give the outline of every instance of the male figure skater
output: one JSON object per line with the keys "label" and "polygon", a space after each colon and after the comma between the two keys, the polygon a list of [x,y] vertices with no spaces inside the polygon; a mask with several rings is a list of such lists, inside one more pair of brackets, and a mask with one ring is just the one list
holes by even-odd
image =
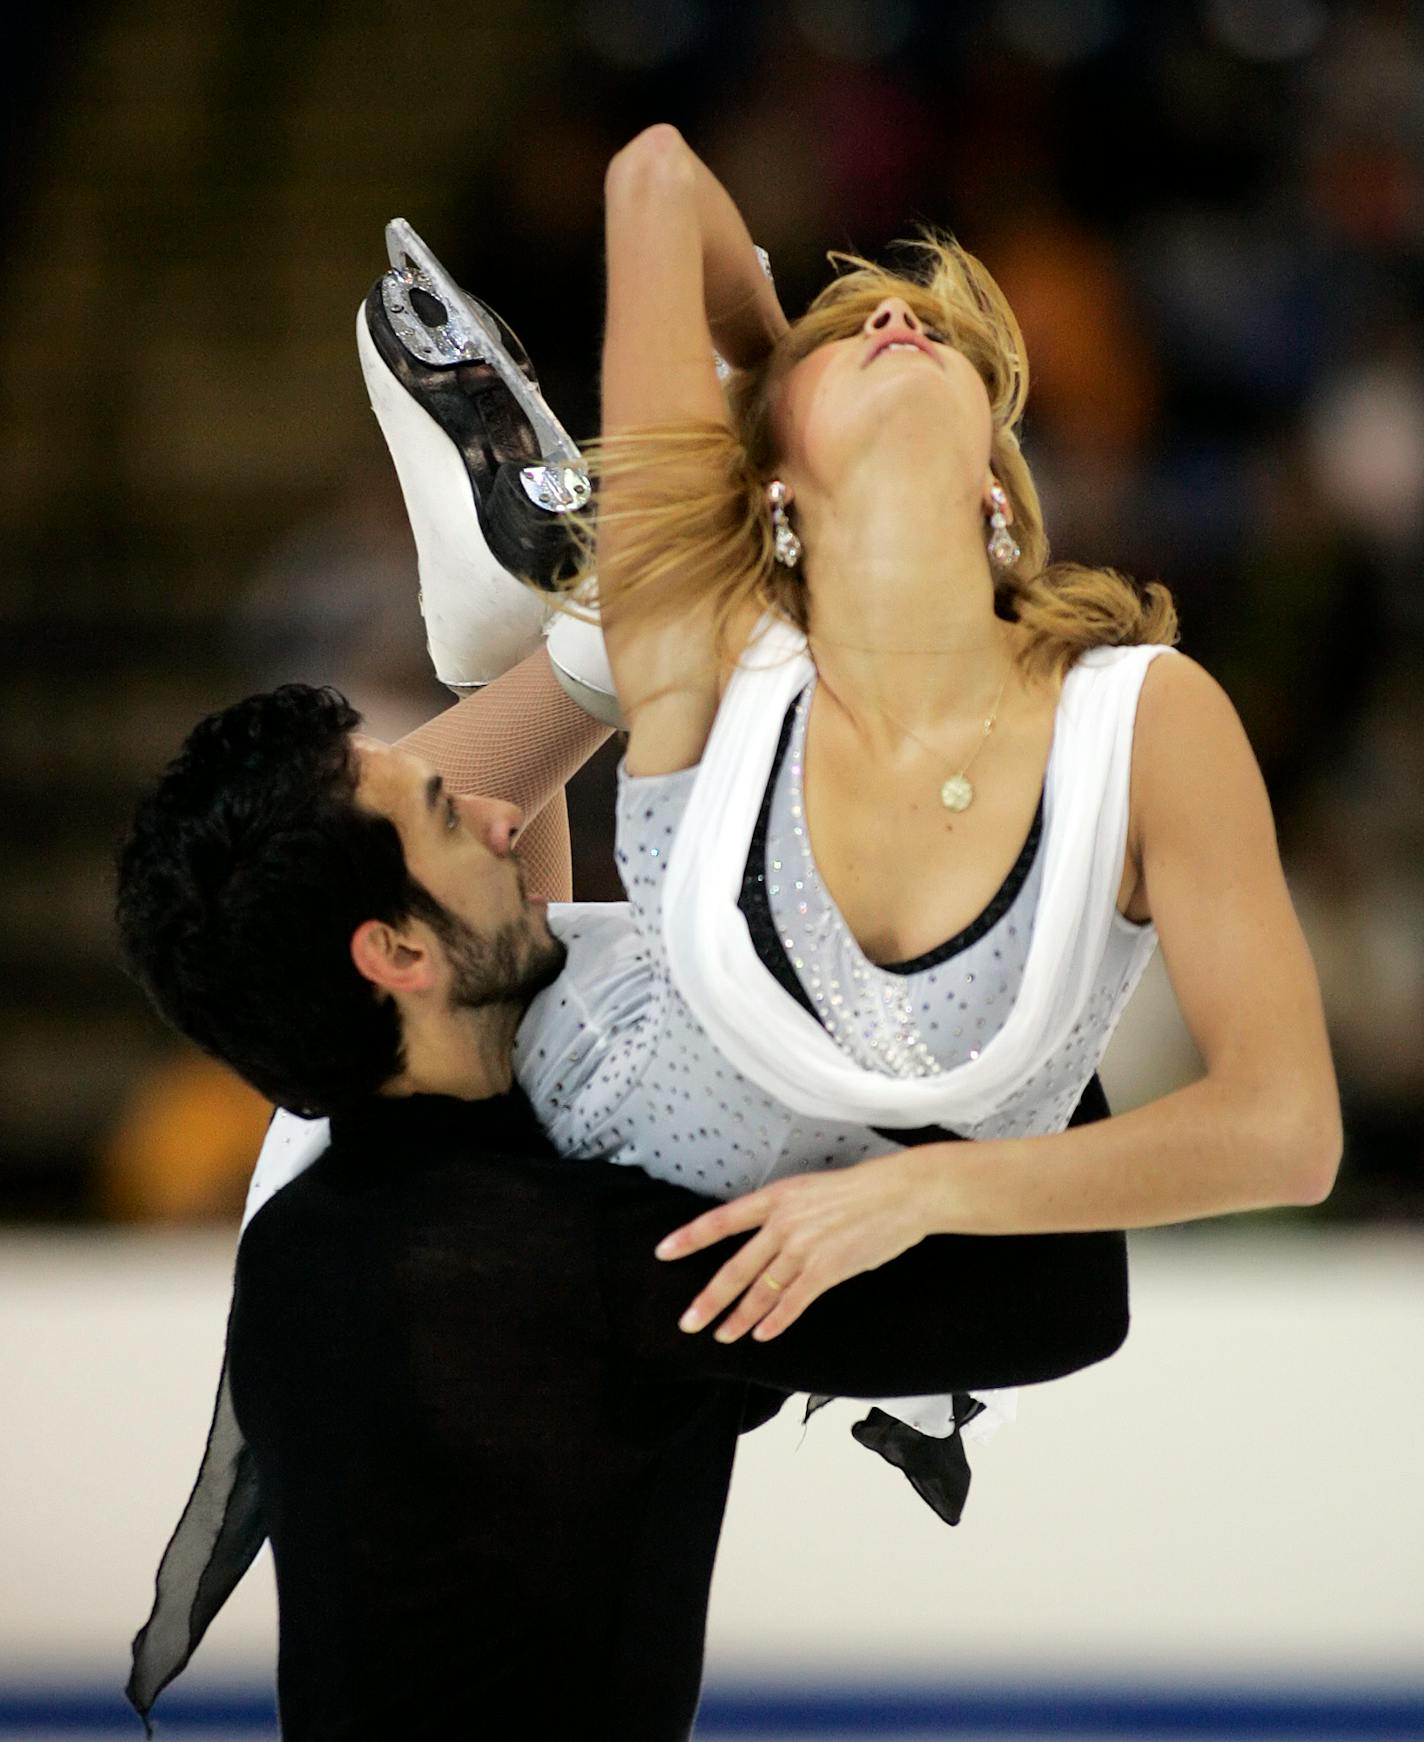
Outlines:
{"label": "male figure skater", "polygon": [[119,916],[127,957],[166,1018],[288,1108],[332,1115],[330,1149],[256,1214],[240,1244],[227,1378],[257,1482],[225,1487],[217,1516],[188,1512],[161,1570],[156,1615],[137,1643],[132,1696],[143,1711],[182,1664],[265,1534],[273,1541],[280,1612],[278,1695],[287,1741],[540,1733],[656,1740],[687,1736],[696,1709],[706,1602],[737,1432],[792,1388],[856,1395],[963,1390],[1048,1379],[1111,1354],[1126,1332],[1122,1237],[937,1238],[829,1294],[775,1341],[722,1343],[678,1331],[677,1314],[719,1262],[715,1252],[669,1267],[653,1258],[654,1244],[708,1201],[627,1168],[557,1158],[512,1079],[511,1042],[526,1004],[558,975],[562,951],[510,854],[519,816],[495,800],[451,797],[419,760],[356,735],[357,718],[335,693],[292,686],[236,705],[199,726],[140,813],[120,861]]}

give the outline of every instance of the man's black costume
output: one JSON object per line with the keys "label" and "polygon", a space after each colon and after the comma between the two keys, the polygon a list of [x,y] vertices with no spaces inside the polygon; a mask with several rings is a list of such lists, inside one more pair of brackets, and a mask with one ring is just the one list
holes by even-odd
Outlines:
{"label": "man's black costume", "polygon": [[1050,1379],[1111,1354],[1127,1331],[1125,1247],[1120,1234],[929,1239],[893,1263],[834,1288],[776,1340],[725,1345],[677,1330],[678,1315],[726,1256],[720,1250],[665,1264],[652,1258],[655,1242],[709,1202],[631,1169],[557,1158],[519,1091],[476,1103],[431,1096],[379,1099],[334,1122],[331,1149],[257,1214],[240,1245],[226,1377],[257,1480],[239,1480],[225,1516],[201,1519],[202,1479],[164,1562],[154,1619],[136,1643],[132,1697],[143,1710],[184,1661],[267,1534],[273,1543],[280,1611],[279,1700],[286,1742],[555,1734],[660,1742],[688,1735],[697,1705],[708,1592],[738,1432],[792,1389],[865,1396],[989,1388]]}

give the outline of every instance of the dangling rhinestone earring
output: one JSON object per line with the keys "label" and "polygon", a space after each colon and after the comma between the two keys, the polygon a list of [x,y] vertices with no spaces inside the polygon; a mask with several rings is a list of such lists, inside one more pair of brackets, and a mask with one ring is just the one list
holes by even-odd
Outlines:
{"label": "dangling rhinestone earring", "polygon": [[988,555],[995,564],[1007,568],[1017,562],[1021,555],[1021,548],[1009,531],[1006,511],[1009,506],[1008,498],[1001,484],[996,479],[990,486],[990,496],[993,506],[990,518],[991,533],[987,545]]}
{"label": "dangling rhinestone earring", "polygon": [[791,525],[786,509],[788,494],[785,484],[780,479],[771,481],[767,489],[767,500],[769,505],[774,535],[774,559],[788,568],[796,568],[802,554],[802,544]]}

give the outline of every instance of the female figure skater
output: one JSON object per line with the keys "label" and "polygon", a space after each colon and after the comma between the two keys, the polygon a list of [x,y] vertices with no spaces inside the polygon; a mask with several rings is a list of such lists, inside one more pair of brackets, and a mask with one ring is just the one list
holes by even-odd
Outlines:
{"label": "female figure skater", "polygon": [[[1339,1158],[1339,1113],[1314,973],[1284,886],[1265,791],[1233,709],[1208,675],[1166,647],[1175,630],[1169,599],[1103,572],[1049,564],[1037,499],[1015,435],[1028,380],[1013,314],[981,265],[950,244],[925,244],[926,273],[906,278],[860,263],[789,326],[733,203],[673,129],[651,128],[617,156],[607,176],[608,303],[598,544],[599,598],[630,742],[620,798],[619,853],[632,913],[563,915],[576,998],[530,1013],[516,1056],[521,1082],[562,1151],[610,1155],[736,1201],[664,1243],[669,1258],[738,1230],[759,1230],[688,1311],[691,1332],[741,1298],[716,1335],[775,1335],[824,1289],[936,1230],[995,1233],[1151,1225],[1324,1196]],[[459,686],[496,675],[469,660],[512,658],[531,603],[471,584],[488,555],[530,572],[512,477],[538,509],[579,508],[572,452],[509,342],[398,225],[393,260],[357,323],[364,370],[412,512],[436,669]],[[1207,1072],[1200,1082],[1122,1118],[1065,1130],[1158,937]],[[500,430],[447,409],[475,355],[523,413]],[[456,715],[475,742],[497,699],[491,689],[412,745],[469,789],[472,766],[453,743]],[[254,1185],[254,1204],[324,1138],[277,1123]],[[734,371],[724,392],[713,347]]]}
{"label": "female figure skater", "polygon": [[[688,1312],[694,1330],[742,1297],[718,1335],[775,1335],[827,1286],[889,1257],[933,1229],[997,1233],[1152,1225],[1326,1195],[1341,1151],[1338,1105],[1314,972],[1287,895],[1262,782],[1234,710],[1208,675],[1183,656],[1156,657],[1175,633],[1169,599],[1155,586],[1144,601],[1116,575],[1049,563],[1037,499],[1015,435],[1028,381],[1017,324],[987,272],[957,247],[929,242],[920,281],[860,265],[788,327],[731,200],[677,134],[664,126],[641,135],[610,166],[599,588],[609,653],[629,728],[621,841],[631,875],[665,882],[660,940],[675,990],[726,1060],[802,1115],[896,1127],[944,1124],[979,1141],[922,1144],[861,1168],[778,1180],[665,1242],[672,1257],[739,1230],[759,1229]],[[1062,1129],[1158,939],[1206,1071],[1200,1082],[1119,1119]],[[724,395],[709,359],[713,344],[739,371]],[[670,856],[655,825],[677,817]]]}

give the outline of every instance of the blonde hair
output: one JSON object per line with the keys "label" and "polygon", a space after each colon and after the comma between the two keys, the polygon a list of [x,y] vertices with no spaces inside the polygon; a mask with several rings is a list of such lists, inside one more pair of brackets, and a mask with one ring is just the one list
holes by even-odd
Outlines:
{"label": "blonde hair", "polygon": [[[586,458],[600,481],[617,483],[617,506],[605,518],[617,524],[618,572],[599,581],[604,608],[621,617],[698,607],[709,608],[724,657],[732,621],[745,621],[749,607],[772,610],[803,630],[808,628],[808,597],[802,574],[775,562],[766,488],[777,467],[771,415],[777,389],[794,365],[826,341],[853,336],[886,295],[901,295],[923,325],[936,330],[971,361],[985,384],[992,416],[991,466],[1012,504],[1012,531],[1021,553],[1010,567],[994,566],[996,613],[1026,630],[1019,657],[1029,675],[1063,675],[1080,653],[1096,646],[1175,642],[1177,616],[1169,591],[1158,581],[1140,590],[1116,571],[1050,560],[1041,506],[1017,433],[1028,391],[1028,369],[1020,328],[1003,294],[981,262],[950,238],[928,233],[906,246],[919,255],[919,271],[906,276],[851,254],[830,255],[839,272],[757,368],[736,372],[726,385],[732,428],[710,421],[642,429],[591,444]],[[592,569],[591,540],[586,539],[581,576]]]}

